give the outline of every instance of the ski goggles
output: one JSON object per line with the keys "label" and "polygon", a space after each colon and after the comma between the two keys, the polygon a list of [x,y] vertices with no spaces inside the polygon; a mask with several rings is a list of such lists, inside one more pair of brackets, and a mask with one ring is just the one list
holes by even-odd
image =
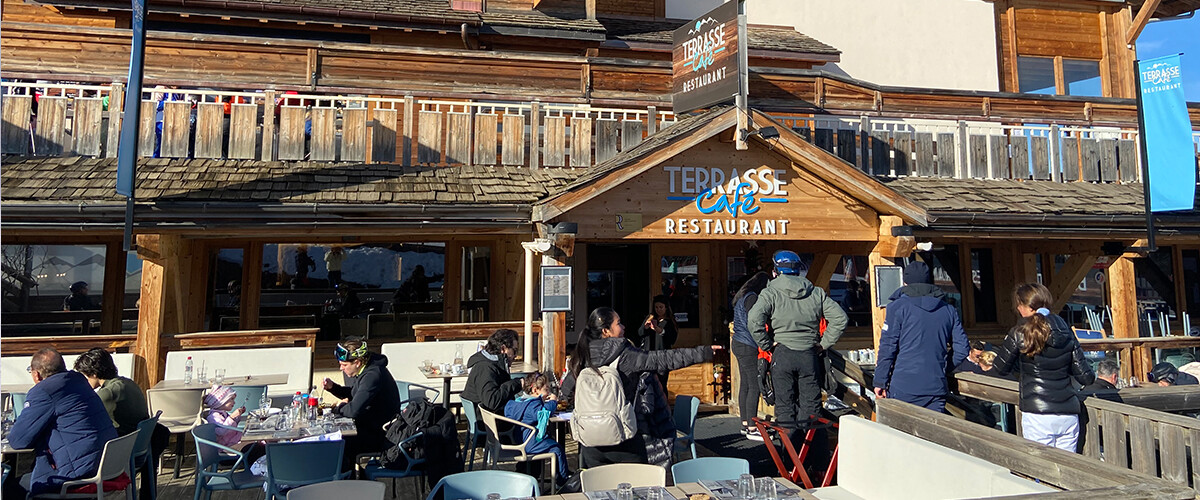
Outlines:
{"label": "ski goggles", "polygon": [[365,343],[360,344],[357,348],[351,351],[339,343],[336,346],[335,351],[335,355],[339,362],[347,362],[365,357],[367,350],[367,344]]}

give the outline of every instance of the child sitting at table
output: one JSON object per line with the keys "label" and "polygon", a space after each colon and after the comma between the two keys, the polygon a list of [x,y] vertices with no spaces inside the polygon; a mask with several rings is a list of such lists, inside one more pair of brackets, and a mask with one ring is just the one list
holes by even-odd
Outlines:
{"label": "child sitting at table", "polygon": [[[242,439],[244,432],[237,428],[246,410],[245,406],[233,410],[236,394],[231,387],[214,385],[203,398],[205,405],[209,408],[206,421],[216,425],[215,432],[218,444],[228,447],[235,447]],[[265,454],[265,448],[258,442],[245,445],[241,451],[246,455],[247,464],[252,463],[259,457]]]}
{"label": "child sitting at table", "polygon": [[[557,467],[556,483],[561,486],[571,475],[567,464],[564,446],[546,435],[546,428],[550,417],[557,407],[557,397],[550,391],[550,379],[542,373],[536,372],[526,376],[522,383],[524,394],[506,404],[504,412],[505,417],[531,425],[537,429],[536,434],[526,447],[526,452],[536,454],[551,451],[556,455]],[[532,431],[522,428],[521,442],[527,439]]]}

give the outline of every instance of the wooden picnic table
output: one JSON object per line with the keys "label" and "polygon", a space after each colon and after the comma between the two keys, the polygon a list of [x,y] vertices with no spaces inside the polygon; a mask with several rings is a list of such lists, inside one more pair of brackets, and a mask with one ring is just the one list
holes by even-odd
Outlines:
{"label": "wooden picnic table", "polygon": [[[226,376],[222,384],[228,386],[248,386],[271,385],[282,385],[288,383],[289,374],[268,374],[266,375],[238,375]],[[211,380],[207,383],[199,383],[195,380],[190,384],[185,384],[183,380],[179,379],[165,379],[154,385],[153,390],[176,390],[180,389],[205,390],[211,387]]]}

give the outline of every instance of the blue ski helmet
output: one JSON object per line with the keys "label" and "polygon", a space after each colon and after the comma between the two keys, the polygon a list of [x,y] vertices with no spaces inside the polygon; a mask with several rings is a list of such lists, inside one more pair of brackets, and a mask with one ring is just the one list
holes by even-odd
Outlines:
{"label": "blue ski helmet", "polygon": [[795,275],[799,275],[803,264],[798,254],[789,250],[781,250],[774,253],[772,258],[775,269],[779,274]]}

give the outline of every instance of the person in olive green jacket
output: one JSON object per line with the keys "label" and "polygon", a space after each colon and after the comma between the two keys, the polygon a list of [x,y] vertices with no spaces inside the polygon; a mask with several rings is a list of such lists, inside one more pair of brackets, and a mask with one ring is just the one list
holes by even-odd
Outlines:
{"label": "person in olive green jacket", "polygon": [[149,417],[146,399],[142,390],[135,382],[128,378],[120,376],[110,353],[101,348],[93,348],[78,357],[75,362],[74,369],[86,377],[89,383],[101,399],[119,435],[123,436],[136,430],[139,423]]}

